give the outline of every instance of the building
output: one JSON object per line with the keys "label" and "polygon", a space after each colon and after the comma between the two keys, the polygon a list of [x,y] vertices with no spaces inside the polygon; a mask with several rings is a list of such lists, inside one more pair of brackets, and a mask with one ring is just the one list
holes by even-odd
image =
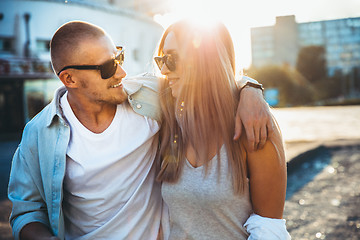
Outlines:
{"label": "building", "polygon": [[50,62],[49,45],[52,36],[59,27],[66,22],[73,20],[84,20],[100,26],[106,30],[113,39],[116,45],[125,46],[125,59],[124,68],[130,76],[147,71],[152,71],[153,66],[152,59],[155,49],[163,30],[161,26],[153,21],[151,16],[155,10],[146,11],[144,7],[140,9],[141,2],[148,2],[146,0],[33,0],[0,0],[0,130],[1,134],[21,132],[24,124],[48,103],[52,99],[54,90],[62,84],[53,73]]}
{"label": "building", "polygon": [[276,24],[272,26],[252,28],[251,31],[252,55],[252,66],[259,67],[270,64],[282,65],[285,64],[295,67],[298,53],[302,47],[313,45],[323,46],[326,53],[327,71],[329,76],[333,76],[336,72],[340,72],[345,75],[351,75],[352,80],[360,82],[360,17],[322,21],[301,23],[297,23],[294,16],[282,16],[276,18]]}

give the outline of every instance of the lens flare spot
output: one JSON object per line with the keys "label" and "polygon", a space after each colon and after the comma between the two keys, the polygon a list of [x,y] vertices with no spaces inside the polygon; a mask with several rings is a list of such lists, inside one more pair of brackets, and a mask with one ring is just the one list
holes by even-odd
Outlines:
{"label": "lens flare spot", "polygon": [[200,47],[202,40],[201,36],[199,35],[198,35],[193,39],[192,44],[193,42],[193,47],[197,49],[198,48]]}

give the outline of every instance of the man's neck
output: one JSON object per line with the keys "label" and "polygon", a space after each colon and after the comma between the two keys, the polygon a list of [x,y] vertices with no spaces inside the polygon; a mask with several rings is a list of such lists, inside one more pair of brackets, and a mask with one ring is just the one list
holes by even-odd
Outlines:
{"label": "man's neck", "polygon": [[78,99],[68,94],[68,101],[73,112],[76,117],[80,122],[85,127],[92,132],[96,133],[100,133],[106,130],[110,125],[115,115],[116,111],[117,105],[113,104],[101,103],[93,103],[87,102],[85,103]]}

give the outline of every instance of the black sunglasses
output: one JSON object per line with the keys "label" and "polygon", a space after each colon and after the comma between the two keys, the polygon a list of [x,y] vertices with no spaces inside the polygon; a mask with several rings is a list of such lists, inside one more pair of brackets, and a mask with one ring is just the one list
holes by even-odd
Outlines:
{"label": "black sunglasses", "polygon": [[117,69],[118,63],[121,67],[122,66],[124,61],[124,52],[123,47],[116,47],[118,52],[112,58],[101,65],[74,65],[66,66],[60,70],[57,74],[59,76],[61,72],[67,69],[88,70],[100,70],[101,78],[106,79],[111,78],[115,73]]}
{"label": "black sunglasses", "polygon": [[175,71],[176,69],[176,65],[177,55],[165,54],[167,55],[165,55],[161,57],[154,57],[154,59],[156,63],[160,70],[162,69],[164,64],[165,64],[170,71]]}

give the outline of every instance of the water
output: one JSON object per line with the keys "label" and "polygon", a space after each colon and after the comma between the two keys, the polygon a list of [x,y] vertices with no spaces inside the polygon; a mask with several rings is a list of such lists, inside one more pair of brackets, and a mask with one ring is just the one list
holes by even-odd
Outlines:
{"label": "water", "polygon": [[[287,108],[271,109],[280,126],[285,142],[323,142],[342,139],[345,140],[360,139],[360,106],[334,106],[330,107],[307,107]],[[290,199],[295,193],[314,179],[320,172],[329,167],[331,157],[325,147],[311,156],[302,158],[300,162],[288,172],[288,183],[286,199]],[[303,144],[294,147],[296,148],[301,147]],[[286,149],[288,151],[293,149]],[[305,149],[310,150],[305,147]]]}
{"label": "water", "polygon": [[328,167],[330,172],[329,164],[331,161],[331,156],[327,148],[322,148],[317,151],[309,158],[305,158],[301,159],[302,162],[293,168],[288,168],[286,197],[286,200],[290,199],[293,195],[314,179],[320,172],[321,172]]}
{"label": "water", "polygon": [[286,108],[273,109],[272,111],[280,126],[285,142],[308,141],[324,141],[342,139],[360,139],[360,106],[337,106],[335,107],[308,107]]}

